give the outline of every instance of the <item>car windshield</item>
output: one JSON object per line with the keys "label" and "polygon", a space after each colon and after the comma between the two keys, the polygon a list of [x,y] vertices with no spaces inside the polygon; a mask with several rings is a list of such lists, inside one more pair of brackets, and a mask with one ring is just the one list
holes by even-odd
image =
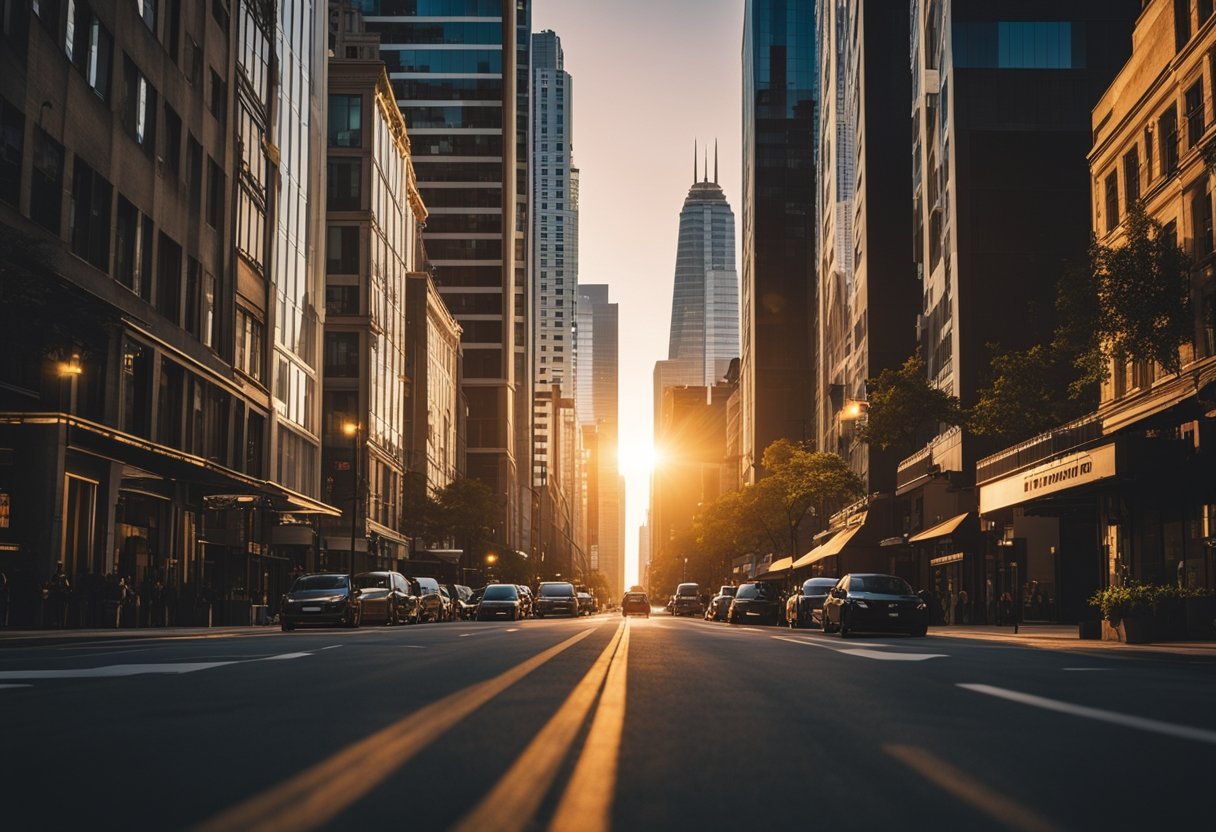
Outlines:
{"label": "car windshield", "polygon": [[354,581],[354,586],[361,589],[380,588],[389,588],[389,579],[387,575],[365,574],[355,576]]}
{"label": "car windshield", "polygon": [[292,588],[292,592],[301,591],[346,589],[348,577],[344,575],[314,575],[300,577],[295,582]]}
{"label": "car windshield", "polygon": [[907,582],[901,578],[895,576],[881,575],[869,575],[865,576],[853,576],[849,581],[849,592],[863,592],[881,594],[904,595],[911,595],[912,591]]}
{"label": "car windshield", "polygon": [[735,597],[742,600],[771,600],[773,594],[765,584],[744,584],[738,588],[737,592]]}
{"label": "car windshield", "polygon": [[681,584],[677,589],[677,595],[681,597],[696,597],[699,593],[699,587],[695,584]]}
{"label": "car windshield", "polygon": [[734,596],[736,593],[737,587],[733,586],[724,586],[720,588],[720,595],[730,596]]}
{"label": "car windshield", "polygon": [[490,601],[513,601],[518,599],[518,593],[514,586],[508,585],[494,585],[486,588],[483,596],[483,600]]}
{"label": "car windshield", "polygon": [[624,601],[628,603],[646,603],[646,597],[644,594],[636,593],[626,594]]}
{"label": "car windshield", "polygon": [[542,597],[572,597],[574,593],[573,585],[568,583],[556,583],[554,584],[545,584],[540,587],[540,593]]}
{"label": "car windshield", "polygon": [[834,584],[829,583],[823,584],[819,584],[808,581],[803,586],[802,591],[805,596],[826,596]]}

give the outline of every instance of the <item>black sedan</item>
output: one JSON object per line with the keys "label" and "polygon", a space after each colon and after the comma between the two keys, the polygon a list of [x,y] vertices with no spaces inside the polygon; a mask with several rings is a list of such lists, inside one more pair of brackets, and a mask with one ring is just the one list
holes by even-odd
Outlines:
{"label": "black sedan", "polygon": [[727,623],[732,624],[755,623],[778,625],[782,619],[781,600],[774,586],[767,583],[753,582],[741,584],[738,588],[727,614]]}
{"label": "black sedan", "polygon": [[359,627],[361,620],[360,590],[351,587],[350,578],[347,574],[322,573],[299,576],[282,599],[280,618],[282,630],[289,631],[301,625],[313,625]]}
{"label": "black sedan", "polygon": [[719,593],[712,598],[704,614],[705,620],[720,621],[725,621],[736,592],[737,587],[724,585],[719,588]]}
{"label": "black sedan", "polygon": [[476,620],[480,621],[500,619],[515,621],[521,617],[521,600],[518,588],[510,584],[493,584],[485,587],[476,609]]}
{"label": "black sedan", "polygon": [[822,627],[822,609],[824,601],[837,582],[836,578],[817,577],[805,580],[800,589],[788,598],[786,604],[786,622],[791,628],[810,627]]}
{"label": "black sedan", "polygon": [[843,637],[848,637],[851,633],[863,631],[905,632],[913,636],[925,636],[928,624],[928,611],[925,603],[916,595],[905,580],[897,576],[881,574],[851,574],[840,579],[823,604],[822,615],[824,632],[838,632]]}
{"label": "black sedan", "polygon": [[622,617],[626,617],[632,614],[642,615],[648,619],[651,607],[649,599],[644,592],[629,592],[624,597],[621,604],[621,609]]}

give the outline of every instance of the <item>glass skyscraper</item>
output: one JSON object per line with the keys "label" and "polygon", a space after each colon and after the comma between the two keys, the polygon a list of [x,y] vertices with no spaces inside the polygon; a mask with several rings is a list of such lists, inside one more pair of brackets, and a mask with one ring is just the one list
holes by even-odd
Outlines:
{"label": "glass skyscraper", "polygon": [[[669,344],[669,359],[689,363],[699,377],[698,383],[710,386],[725,375],[730,363],[739,353],[738,278],[735,261],[734,214],[718,182],[716,151],[714,181],[709,181],[707,160],[702,180],[693,182],[685,201],[680,218]],[[694,180],[696,176],[696,159],[694,153]]]}
{"label": "glass skyscraper", "polygon": [[419,189],[429,214],[423,239],[439,290],[463,329],[464,393],[467,400],[467,473],[489,485],[507,504],[496,536],[518,548],[521,518],[518,465],[526,463],[527,448],[521,441],[528,428],[526,228],[528,118],[527,96],[529,0],[357,0],[369,30],[381,34],[381,52],[410,135]]}
{"label": "glass skyscraper", "polygon": [[743,78],[742,337],[740,370],[741,480],[753,483],[764,448],[777,438],[804,439],[814,436],[815,220],[816,167],[814,150],[819,118],[815,15],[814,4],[796,0],[746,0],[743,45]]}

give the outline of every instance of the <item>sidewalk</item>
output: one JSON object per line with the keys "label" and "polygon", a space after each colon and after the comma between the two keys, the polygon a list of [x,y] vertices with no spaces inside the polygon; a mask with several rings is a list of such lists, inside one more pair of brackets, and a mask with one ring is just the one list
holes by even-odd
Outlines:
{"label": "sidewalk", "polygon": [[1216,641],[1197,641],[1163,642],[1131,645],[1113,641],[1093,640],[1083,640],[1079,638],[1077,625],[1041,624],[1024,624],[1019,626],[1017,635],[1011,625],[955,625],[930,627],[930,636],[1006,643],[1029,647],[1065,650],[1114,650],[1126,652],[1161,652],[1208,657],[1216,657]]}
{"label": "sidewalk", "polygon": [[257,626],[183,627],[79,629],[0,629],[0,650],[17,642],[48,644],[78,641],[134,640],[174,640],[215,638],[239,636],[264,635],[279,632],[278,626]]}

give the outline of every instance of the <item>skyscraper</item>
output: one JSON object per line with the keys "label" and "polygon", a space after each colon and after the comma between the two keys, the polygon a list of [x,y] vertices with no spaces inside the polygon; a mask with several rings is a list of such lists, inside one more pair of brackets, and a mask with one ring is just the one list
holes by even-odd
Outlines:
{"label": "skyscraper", "polygon": [[[575,363],[576,357],[575,331],[578,290],[577,230],[578,214],[572,164],[572,78],[563,68],[564,58],[559,36],[550,30],[533,35],[532,122],[535,162],[531,169],[534,225],[532,282],[533,380],[538,389],[557,382],[569,396],[576,391]],[[541,467],[545,465],[546,434],[539,425],[534,429],[533,480],[539,481]]]}
{"label": "skyscraper", "polygon": [[741,423],[741,475],[745,483],[755,481],[764,448],[777,438],[806,439],[814,437],[815,211],[816,175],[815,144],[819,115],[814,4],[796,0],[748,0],[745,9],[743,49],[744,107],[743,117],[742,348],[740,369]]}
{"label": "skyscraper", "polygon": [[893,490],[898,451],[881,451],[860,441],[849,403],[867,399],[867,380],[901,365],[915,349],[915,322],[921,298],[907,234],[906,204],[912,197],[912,164],[905,135],[889,127],[901,121],[911,93],[911,77],[905,66],[889,58],[909,41],[907,7],[883,0],[836,0],[819,4],[820,89],[832,94],[824,103],[819,144],[819,279],[817,325],[817,444],[819,449],[840,454],[866,483],[868,492]]}
{"label": "skyscraper", "polygon": [[680,217],[669,343],[669,360],[688,361],[694,365],[701,385],[711,386],[726,373],[732,359],[739,356],[738,277],[735,260],[734,215],[717,180],[717,154],[715,148],[714,181],[709,180],[707,153],[701,181],[696,181],[696,156],[694,148],[694,181],[686,198]]}
{"label": "skyscraper", "polygon": [[593,557],[592,566],[606,577],[614,598],[624,591],[624,485],[620,475],[618,456],[619,415],[618,411],[619,389],[619,305],[609,301],[609,287],[605,285],[584,285],[579,287],[578,370],[579,417],[590,460],[588,480],[589,541]]}
{"label": "skyscraper", "polygon": [[519,464],[527,459],[526,442],[531,404],[527,374],[526,183],[528,128],[527,110],[528,0],[470,0],[458,4],[431,1],[360,0],[369,30],[381,34],[381,51],[410,134],[419,189],[430,211],[423,239],[441,294],[462,327],[464,366],[463,391],[468,403],[467,436],[467,472],[489,485],[504,502],[504,515],[495,521],[497,537],[511,547],[519,547],[521,511]]}

